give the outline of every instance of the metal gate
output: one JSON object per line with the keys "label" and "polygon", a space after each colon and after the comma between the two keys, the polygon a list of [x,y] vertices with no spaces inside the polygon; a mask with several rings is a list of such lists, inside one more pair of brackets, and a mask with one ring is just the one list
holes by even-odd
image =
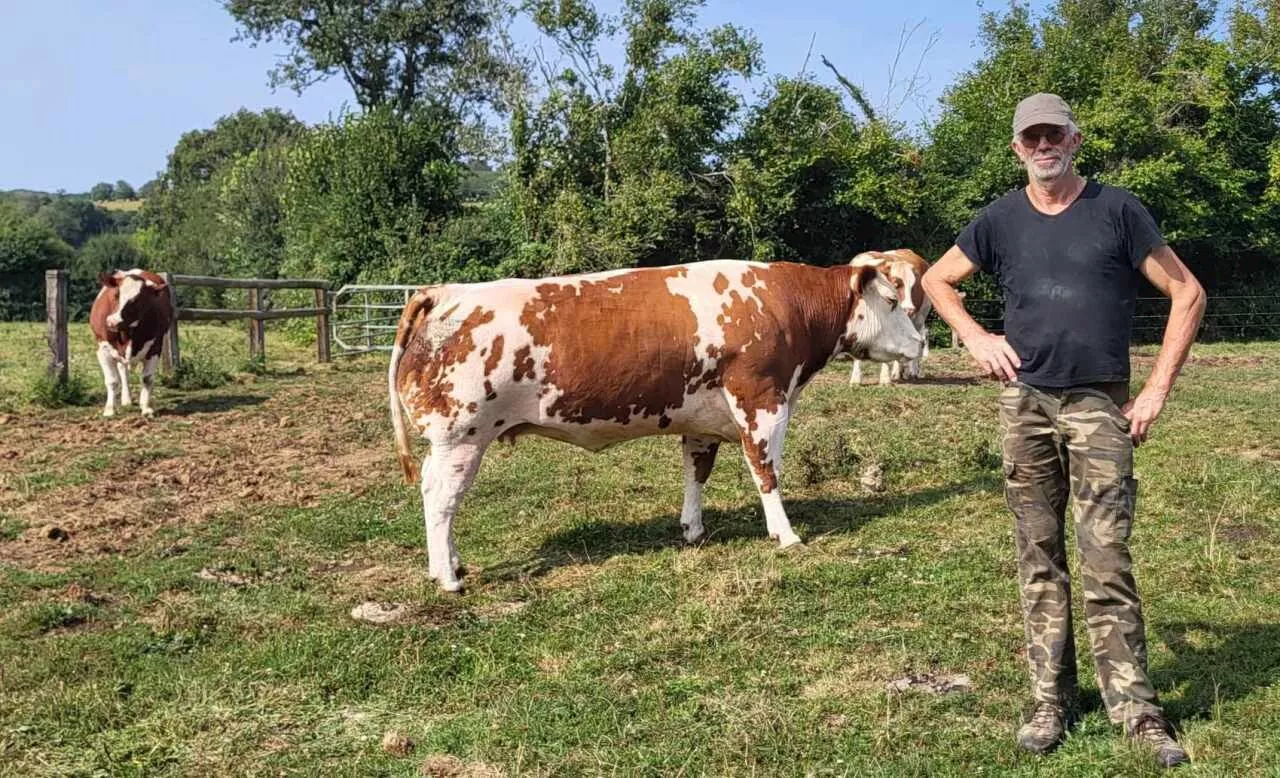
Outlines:
{"label": "metal gate", "polygon": [[419,285],[346,285],[332,295],[331,331],[335,354],[350,355],[391,350],[402,310],[414,291],[423,287]]}

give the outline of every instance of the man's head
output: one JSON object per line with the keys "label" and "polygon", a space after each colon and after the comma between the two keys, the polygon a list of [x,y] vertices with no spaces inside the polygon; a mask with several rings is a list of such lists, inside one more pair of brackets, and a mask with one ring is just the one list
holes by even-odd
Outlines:
{"label": "man's head", "polygon": [[1059,96],[1047,93],[1037,93],[1022,100],[1014,111],[1012,148],[1032,178],[1044,183],[1056,180],[1071,172],[1074,153],[1080,146],[1082,136],[1074,121],[1074,116],[1068,104]]}

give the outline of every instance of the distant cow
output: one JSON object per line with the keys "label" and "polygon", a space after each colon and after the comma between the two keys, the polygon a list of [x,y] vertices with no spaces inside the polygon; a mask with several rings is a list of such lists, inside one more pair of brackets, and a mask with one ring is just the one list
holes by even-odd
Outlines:
{"label": "distant cow", "polygon": [[164,337],[174,319],[174,312],[164,279],[155,273],[138,269],[99,274],[101,288],[90,311],[90,326],[97,342],[97,357],[103,373],[107,394],[103,415],[109,417],[115,414],[118,389],[122,407],[131,403],[128,379],[129,367],[139,360],[143,360],[142,379],[139,401],[142,415],[149,417],[154,413],[150,403],[155,369],[160,356]]}
{"label": "distant cow", "polygon": [[[910,360],[904,369],[901,359],[881,363],[879,385],[887,385],[904,377],[918,379],[923,377],[922,363],[928,355],[927,320],[932,308],[930,300],[924,293],[921,280],[929,266],[926,260],[915,252],[905,249],[896,249],[885,252],[873,251],[861,253],[852,260],[854,267],[862,264],[883,265],[898,291],[901,305],[924,340],[923,351],[918,358]],[[860,385],[862,378],[862,360],[854,358],[849,385]]]}
{"label": "distant cow", "polygon": [[454,514],[490,442],[532,433],[597,451],[625,440],[652,435],[682,435],[686,489],[681,520],[686,540],[693,542],[703,535],[701,496],[720,443],[739,441],[762,500],[769,535],[785,546],[799,542],[784,511],[778,488],[784,434],[801,389],[832,357],[844,353],[881,360],[918,357],[923,345],[882,265],[825,267],[718,260],[690,264],[535,280],[514,279],[478,284],[450,284],[421,289],[406,303],[388,367],[391,414],[401,466],[409,484],[418,477],[403,416],[431,442],[421,486],[428,543],[429,573],[445,591],[458,591],[459,560],[450,530]]}

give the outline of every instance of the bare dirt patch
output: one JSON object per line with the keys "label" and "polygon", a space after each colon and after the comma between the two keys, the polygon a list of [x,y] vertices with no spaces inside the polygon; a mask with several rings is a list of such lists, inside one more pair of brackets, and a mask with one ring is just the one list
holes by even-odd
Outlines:
{"label": "bare dirt patch", "polygon": [[[0,556],[29,569],[58,571],[70,563],[105,555],[127,555],[142,547],[160,529],[201,523],[219,512],[285,505],[311,508],[331,493],[358,494],[391,478],[394,468],[383,380],[378,373],[312,371],[303,379],[260,384],[254,402],[224,403],[216,396],[192,412],[190,398],[179,399],[182,415],[162,405],[156,418],[149,421],[131,416],[103,419],[87,408],[79,419],[38,413],[7,417],[0,452],[0,511],[19,519],[29,528],[17,538],[0,542]],[[53,540],[40,530],[52,525],[63,531]]]}

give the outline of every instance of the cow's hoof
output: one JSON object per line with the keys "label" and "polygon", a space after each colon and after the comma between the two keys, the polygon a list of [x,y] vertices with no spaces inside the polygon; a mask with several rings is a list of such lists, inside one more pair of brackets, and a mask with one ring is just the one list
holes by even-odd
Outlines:
{"label": "cow's hoof", "polygon": [[108,408],[101,413],[104,418],[111,418],[115,416],[115,413],[114,409]]}
{"label": "cow's hoof", "polygon": [[779,543],[779,548],[784,549],[798,545],[802,545],[803,542],[799,536],[793,533],[778,537]]}
{"label": "cow's hoof", "polygon": [[461,592],[462,588],[461,582],[455,579],[448,581],[440,581],[439,584],[441,591],[448,593],[457,593]]}
{"label": "cow's hoof", "polygon": [[694,544],[703,539],[706,535],[705,528],[700,528],[695,532],[693,532],[685,525],[683,532],[684,541],[688,544]]}
{"label": "cow's hoof", "polygon": [[142,417],[146,418],[150,418],[154,416],[154,410],[151,408],[146,408],[141,411]]}

